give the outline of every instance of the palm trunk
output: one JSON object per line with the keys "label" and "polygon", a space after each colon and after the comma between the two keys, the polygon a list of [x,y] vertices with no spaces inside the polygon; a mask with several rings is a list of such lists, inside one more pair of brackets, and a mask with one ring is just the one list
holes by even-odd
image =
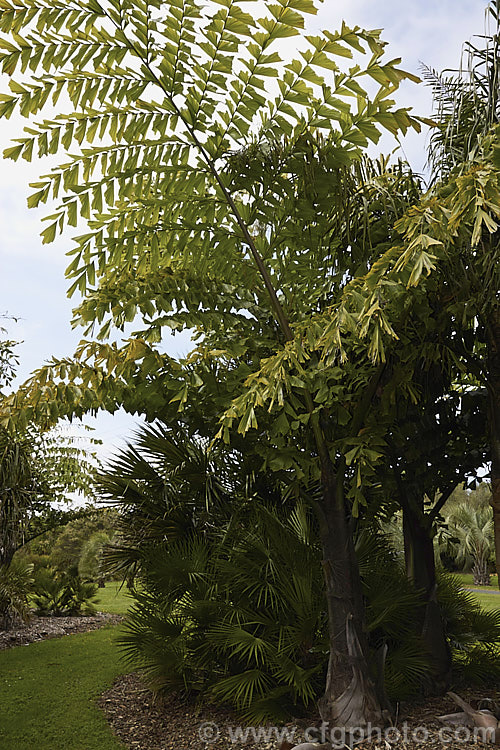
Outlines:
{"label": "palm trunk", "polygon": [[489,400],[488,407],[488,423],[490,440],[491,460],[491,481],[492,493],[490,502],[493,510],[496,563],[496,570],[498,578],[498,585],[500,589],[500,309],[496,309],[489,320],[488,341],[488,396]]}
{"label": "palm trunk", "polygon": [[420,592],[423,606],[420,620],[417,624],[420,631],[424,647],[430,658],[431,666],[431,678],[425,687],[428,694],[444,694],[449,686],[451,675],[451,652],[446,637],[444,624],[436,597],[437,587],[433,539],[429,519],[424,515],[423,499],[414,498],[414,502],[405,502],[403,512],[403,524],[406,570],[408,578]]}
{"label": "palm trunk", "polygon": [[329,727],[366,728],[369,723],[376,727],[383,726],[382,709],[369,673],[368,651],[364,629],[364,610],[358,564],[355,554],[353,541],[344,503],[343,490],[335,475],[331,461],[323,461],[322,472],[322,501],[320,511],[320,531],[324,557],[323,561],[329,619],[330,654],[325,693],[319,703],[319,708],[322,719]]}
{"label": "palm trunk", "polygon": [[490,586],[490,574],[488,564],[488,560],[481,558],[480,559],[476,559],[472,568],[473,582],[475,585],[484,586]]}

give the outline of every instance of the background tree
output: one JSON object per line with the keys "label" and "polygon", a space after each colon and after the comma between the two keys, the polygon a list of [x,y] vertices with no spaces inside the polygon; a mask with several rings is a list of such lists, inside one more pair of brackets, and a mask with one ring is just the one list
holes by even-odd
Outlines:
{"label": "background tree", "polygon": [[17,550],[49,530],[70,520],[74,512],[64,506],[70,504],[72,493],[89,491],[91,485],[94,468],[83,450],[55,433],[46,435],[34,427],[21,433],[13,433],[0,428],[0,506],[1,528],[0,563],[8,566]]}
{"label": "background tree", "polygon": [[[434,86],[438,126],[431,141],[430,158],[436,175],[443,179],[454,169],[460,169],[475,158],[485,137],[500,120],[500,3],[496,0],[488,4],[488,28],[485,36],[475,38],[464,45],[464,64],[456,76],[429,76]],[[500,574],[500,304],[498,296],[500,285],[500,255],[498,235],[495,223],[485,221],[485,229],[480,231],[481,223],[476,224],[479,243],[478,248],[462,249],[459,262],[460,274],[448,272],[450,291],[453,296],[453,313],[460,316],[464,324],[474,330],[476,341],[471,357],[473,363],[469,366],[487,390],[492,490],[491,501],[494,514],[497,566],[497,574]]]}
{"label": "background tree", "polygon": [[429,295],[431,301],[426,318],[428,327],[417,319],[420,337],[411,339],[411,347],[420,347],[420,357],[411,356],[405,361],[413,370],[412,382],[417,394],[414,401],[402,399],[394,393],[393,421],[387,436],[388,447],[384,469],[379,474],[385,497],[386,512],[393,513],[396,508],[401,508],[406,572],[426,604],[422,611],[421,630],[426,649],[433,655],[434,679],[429,687],[438,692],[449,684],[451,673],[451,654],[445,635],[446,626],[437,601],[436,549],[433,541],[445,514],[448,501],[458,484],[474,475],[484,462],[487,450],[482,400],[474,393],[460,393],[453,385],[460,348],[460,337],[439,331],[439,305],[432,304],[433,296]]}
{"label": "background tree", "polygon": [[104,566],[104,560],[103,556],[105,547],[110,543],[112,538],[105,532],[95,532],[85,544],[82,549],[78,565],[78,572],[80,577],[84,580],[90,580],[97,581],[100,587],[104,587],[106,576],[106,572]]}
{"label": "background tree", "polygon": [[[430,157],[434,172],[434,181],[419,203],[410,209],[397,225],[403,240],[391,248],[366,277],[363,292],[356,290],[364,299],[361,309],[362,334],[369,337],[380,330],[380,346],[373,356],[381,358],[394,333],[390,322],[397,318],[397,306],[415,304],[419,298],[416,288],[420,285],[431,293],[438,283],[442,289],[443,314],[448,315],[464,345],[460,358],[467,387],[476,389],[485,388],[489,437],[495,534],[500,545],[500,457],[499,445],[500,405],[500,337],[499,314],[500,262],[498,236],[500,209],[498,142],[498,56],[499,4],[493,1],[488,7],[492,31],[465,46],[466,63],[457,76],[440,76],[431,71],[426,73],[433,86],[437,104],[436,124],[430,147]],[[346,304],[352,304],[352,297],[346,296]],[[380,306],[385,326],[381,328]]]}

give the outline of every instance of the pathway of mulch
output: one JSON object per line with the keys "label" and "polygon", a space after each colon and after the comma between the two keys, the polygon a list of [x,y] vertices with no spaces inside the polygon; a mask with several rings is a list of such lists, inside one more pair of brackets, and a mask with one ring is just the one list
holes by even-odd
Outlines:
{"label": "pathway of mulch", "polygon": [[[250,733],[245,741],[234,736],[242,722],[233,712],[210,706],[199,707],[172,696],[159,700],[145,687],[138,674],[127,674],[119,677],[100,699],[100,704],[114,732],[129,750],[240,750],[273,750],[279,747],[282,739],[289,739],[295,744],[304,741],[304,729],[315,724],[302,721],[275,728],[284,733],[280,735],[269,726],[260,728],[271,732],[265,737],[256,738]],[[472,736],[466,740],[466,733],[459,733],[455,738],[437,721],[436,715],[450,713],[457,710],[449,697],[418,701],[400,708],[397,725],[381,738],[356,744],[358,750],[468,750],[488,747]],[[462,691],[462,696],[474,705],[485,696],[477,691]],[[499,701],[500,692],[488,690],[487,696]]]}
{"label": "pathway of mulch", "polygon": [[27,623],[5,631],[0,629],[0,651],[16,646],[25,645],[47,639],[60,637],[66,635],[96,630],[107,624],[117,624],[123,619],[120,615],[99,612],[94,615],[88,616],[56,617],[41,617],[35,616]]}

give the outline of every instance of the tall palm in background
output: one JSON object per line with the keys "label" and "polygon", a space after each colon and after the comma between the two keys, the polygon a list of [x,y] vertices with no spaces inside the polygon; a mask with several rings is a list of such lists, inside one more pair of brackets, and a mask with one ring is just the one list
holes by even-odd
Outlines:
{"label": "tall palm in background", "polygon": [[455,507],[446,518],[451,536],[457,541],[453,545],[457,564],[465,566],[472,561],[473,582],[477,585],[488,585],[490,581],[490,562],[494,556],[493,520],[490,507],[473,507],[469,504],[462,502]]}
{"label": "tall palm in background", "polygon": [[[429,156],[435,180],[440,180],[440,190],[445,192],[447,177],[471,170],[481,170],[482,160],[493,138],[498,138],[498,125],[500,121],[500,1],[496,0],[489,4],[487,12],[487,28],[485,34],[465,44],[462,68],[453,75],[439,75],[428,69],[424,74],[434,90],[437,126],[430,140]],[[488,397],[488,417],[491,457],[492,506],[493,510],[497,573],[500,573],[500,296],[500,234],[496,225],[489,222],[487,231],[483,230],[476,247],[472,245],[468,236],[462,244],[456,243],[458,250],[442,267],[447,279],[449,293],[446,302],[450,314],[471,332],[467,366],[474,375],[476,385],[486,388]],[[493,156],[494,167],[500,167],[498,156]],[[481,196],[471,195],[470,201],[480,200]]]}

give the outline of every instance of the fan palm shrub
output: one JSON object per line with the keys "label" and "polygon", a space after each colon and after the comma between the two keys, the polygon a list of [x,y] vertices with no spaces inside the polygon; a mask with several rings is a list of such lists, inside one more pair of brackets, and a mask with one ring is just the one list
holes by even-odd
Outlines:
{"label": "fan palm shrub", "polygon": [[[159,692],[180,691],[231,704],[252,721],[295,715],[319,699],[328,661],[328,629],[316,521],[306,501],[282,502],[279,494],[262,490],[272,485],[248,475],[237,452],[224,449],[210,450],[208,444],[178,429],[159,424],[142,429],[133,445],[120,454],[99,481],[102,496],[120,509],[118,540],[108,548],[107,561],[135,581],[135,605],[129,613],[121,643],[127,660],[144,671],[151,685]],[[430,660],[415,629],[421,599],[406,578],[400,558],[376,525],[357,532],[357,549],[367,613],[367,625],[374,678],[390,702],[417,693],[429,673]],[[493,643],[498,634],[496,624],[466,613],[469,602],[461,599],[463,609],[445,615],[462,673],[473,664],[471,644],[476,643],[475,628]]]}
{"label": "fan palm shrub", "polygon": [[[141,557],[141,591],[136,593],[136,603],[129,616],[121,642],[129,661],[143,669],[153,686],[159,691],[202,692],[213,700],[234,705],[248,720],[261,721],[270,717],[283,719],[306,709],[319,698],[328,662],[328,626],[321,573],[321,554],[311,519],[302,503],[290,511],[271,509],[256,501],[252,508],[236,514],[215,538],[195,534],[186,539],[144,548]],[[364,590],[370,596],[367,615],[374,673],[377,667],[377,652],[385,652],[385,691],[393,700],[411,694],[430,668],[419,639],[412,630],[418,599],[380,537],[371,545],[360,536],[358,547],[364,573]],[[365,557],[367,549],[379,557]]]}
{"label": "fan palm shrub", "polygon": [[118,507],[120,511],[116,526],[117,535],[112,546],[104,551],[109,570],[128,574],[131,580],[139,564],[139,551],[167,539],[171,541],[185,538],[196,531],[202,535],[211,533],[227,520],[245,492],[246,476],[239,476],[236,456],[227,450],[223,453],[216,447],[210,449],[208,440],[192,438],[187,430],[174,428],[158,423],[145,426],[136,433],[134,443],[129,445],[110,463],[107,471],[97,478],[97,487],[103,500]]}
{"label": "fan palm shrub", "polygon": [[307,705],[318,693],[328,651],[322,588],[317,576],[318,550],[298,535],[298,525],[306,535],[309,531],[304,513],[293,512],[288,522],[281,521],[276,513],[259,504],[233,520],[213,538],[200,534],[143,550],[142,592],[136,593],[137,603],[130,615],[122,642],[129,659],[140,664],[158,691],[181,689],[190,693],[201,691],[222,702],[229,702],[257,718],[285,713],[292,705]]}
{"label": "fan palm shrub", "polygon": [[70,571],[64,574],[49,568],[42,568],[35,572],[32,601],[38,615],[49,616],[74,616],[82,614],[90,615],[95,612],[93,601],[97,592],[97,586],[90,582],[83,582],[76,571]]}
{"label": "fan palm shrub", "polygon": [[500,610],[490,611],[482,608],[471,592],[464,590],[462,582],[455,576],[441,572],[438,579],[438,594],[441,610],[445,621],[448,638],[452,652],[454,668],[454,681],[468,685],[473,684],[497,683],[500,679],[500,660],[499,655],[500,633]]}

